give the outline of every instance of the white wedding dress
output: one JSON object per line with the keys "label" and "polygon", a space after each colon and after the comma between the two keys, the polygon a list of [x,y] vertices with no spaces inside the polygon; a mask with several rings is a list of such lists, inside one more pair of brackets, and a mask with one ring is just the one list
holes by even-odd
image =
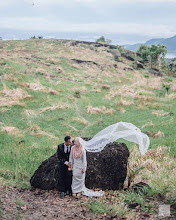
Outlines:
{"label": "white wedding dress", "polygon": [[[86,155],[86,151],[83,147],[83,152],[82,156],[78,159],[75,159],[73,156],[73,154],[72,150],[71,150],[69,158],[69,162],[73,163],[72,164],[72,170],[73,174],[72,181],[72,193],[81,193],[86,196],[93,197],[97,197],[105,195],[103,191],[94,191],[89,189],[85,187],[85,179],[87,164]],[[84,174],[82,174],[82,170],[84,169],[85,170]]]}

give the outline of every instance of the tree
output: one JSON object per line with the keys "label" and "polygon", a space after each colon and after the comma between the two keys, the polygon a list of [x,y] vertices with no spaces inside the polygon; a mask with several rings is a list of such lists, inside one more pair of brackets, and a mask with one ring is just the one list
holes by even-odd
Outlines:
{"label": "tree", "polygon": [[102,36],[96,40],[96,43],[106,43],[105,37],[103,36]]}
{"label": "tree", "polygon": [[165,56],[167,52],[167,48],[166,45],[155,45],[149,46],[142,44],[144,45],[141,45],[138,51],[140,53],[143,60],[150,63],[151,67],[154,65],[158,65],[159,67],[160,69],[161,67],[161,65],[164,64],[165,60]]}
{"label": "tree", "polygon": [[36,39],[36,38],[35,34],[32,38],[31,36],[30,39]]}
{"label": "tree", "polygon": [[141,45],[138,51],[136,51],[140,53],[142,58],[144,61],[148,61],[148,56],[150,56],[150,50],[148,46],[144,44],[142,45]]}
{"label": "tree", "polygon": [[106,37],[102,36],[96,40],[96,43],[101,43],[110,44],[112,41],[110,39],[106,39],[104,38]]}

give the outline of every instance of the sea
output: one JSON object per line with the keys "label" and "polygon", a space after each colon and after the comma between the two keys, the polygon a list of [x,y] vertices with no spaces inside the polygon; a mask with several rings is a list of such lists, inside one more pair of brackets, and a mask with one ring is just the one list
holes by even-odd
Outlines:
{"label": "sea", "polygon": [[166,57],[167,59],[171,59],[176,58],[176,52],[168,52],[166,55]]}

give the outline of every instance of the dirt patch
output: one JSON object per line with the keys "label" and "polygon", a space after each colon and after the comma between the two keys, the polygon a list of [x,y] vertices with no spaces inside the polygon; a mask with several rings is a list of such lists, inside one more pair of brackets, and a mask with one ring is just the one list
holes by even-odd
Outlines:
{"label": "dirt patch", "polygon": [[[64,199],[60,199],[60,194],[57,190],[47,191],[35,189],[17,189],[12,187],[10,188],[2,187],[4,188],[0,188],[0,219],[3,220],[9,219],[38,220],[46,220],[50,219],[55,220],[55,219],[64,220],[74,219],[75,220],[89,220],[100,219],[104,220],[121,219],[143,219],[147,220],[158,219],[162,218],[158,218],[158,209],[159,205],[163,205],[163,202],[155,201],[151,203],[155,206],[155,213],[150,213],[139,211],[138,207],[131,209],[128,208],[129,217],[125,218],[112,217],[105,213],[95,215],[91,211],[86,208],[85,203],[89,204],[91,200],[88,197],[82,196],[76,198],[74,197],[67,196],[66,195]],[[175,212],[173,207],[171,205],[171,215],[168,217],[162,219],[175,219]],[[105,194],[106,198],[109,198],[107,202],[110,201],[110,194],[115,193],[111,191],[107,191]],[[130,210],[134,211],[132,216],[130,216]]]}
{"label": "dirt patch", "polygon": [[62,220],[69,219],[95,219],[92,213],[87,212],[86,208],[82,204],[87,201],[88,198],[83,196],[77,199],[73,197],[67,196],[63,199],[60,199],[60,193],[57,191],[46,191],[29,189],[23,190],[19,190],[15,188],[0,188],[0,196],[1,194],[0,203],[0,219],[4,220],[7,219],[21,219],[34,220],[32,219],[38,220],[53,219],[51,220],[58,219]]}

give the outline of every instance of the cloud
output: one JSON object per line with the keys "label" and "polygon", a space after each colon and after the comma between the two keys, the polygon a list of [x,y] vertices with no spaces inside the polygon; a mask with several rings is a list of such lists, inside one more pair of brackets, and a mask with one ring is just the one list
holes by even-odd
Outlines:
{"label": "cloud", "polygon": [[128,4],[132,5],[139,4],[144,4],[149,3],[147,4],[158,3],[172,3],[176,4],[176,0],[1,0],[0,3],[0,7],[12,7],[13,5],[27,4],[29,4],[42,7],[42,6],[46,7],[45,6],[64,5],[73,5],[80,4],[92,6],[94,5],[98,5],[100,6],[105,5],[110,6],[123,4],[124,5]]}
{"label": "cloud", "polygon": [[24,18],[18,17],[14,18],[4,17],[4,18],[0,20],[0,24],[1,28],[5,28],[21,30],[28,30],[43,31],[66,32],[84,32],[97,33],[97,32],[106,34],[108,33],[125,34],[129,35],[132,34],[141,35],[145,35],[153,37],[167,37],[175,35],[176,31],[176,25],[164,25],[144,24],[125,22],[103,23],[86,23],[78,24],[80,23],[74,24],[68,23],[61,20],[57,20],[56,21],[54,17],[45,16],[42,16],[38,17],[22,17]]}
{"label": "cloud", "polygon": [[51,5],[64,4],[72,4],[76,3],[87,4],[96,4],[111,5],[128,4],[133,4],[140,3],[138,4],[149,3],[147,4],[156,3],[176,3],[176,0],[65,0],[67,1],[63,0],[31,0],[38,4],[42,5],[43,4]]}
{"label": "cloud", "polygon": [[176,17],[175,13],[176,5],[176,0],[0,0],[0,27],[4,29],[12,29],[31,31],[43,31],[66,32],[84,32],[96,33],[98,32],[104,34],[110,33],[125,34],[127,35],[134,34],[142,36],[146,35],[153,37],[168,37],[176,34],[176,25],[175,21]]}

